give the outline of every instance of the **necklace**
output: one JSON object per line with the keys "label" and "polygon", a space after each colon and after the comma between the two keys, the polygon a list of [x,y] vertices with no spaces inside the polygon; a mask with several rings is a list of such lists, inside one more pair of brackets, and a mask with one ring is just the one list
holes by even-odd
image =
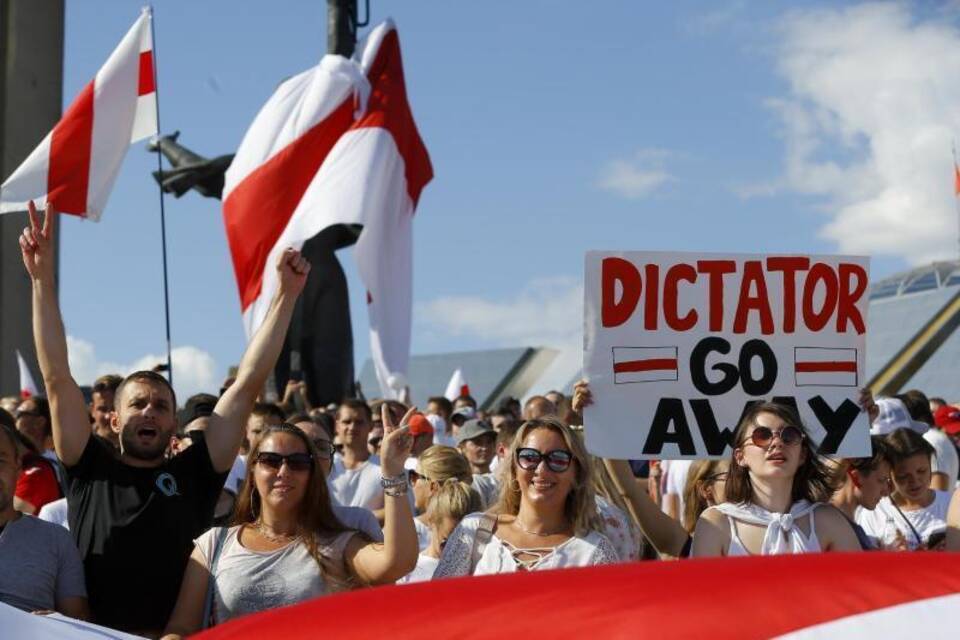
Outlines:
{"label": "necklace", "polygon": [[555,531],[547,532],[538,532],[527,529],[522,523],[518,517],[515,517],[513,524],[520,530],[526,534],[541,537],[548,537],[566,532],[566,527]]}
{"label": "necklace", "polygon": [[262,536],[269,541],[275,543],[285,543],[297,538],[297,535],[282,534],[278,534],[268,531],[267,529],[261,521],[254,523],[256,528],[260,534]]}

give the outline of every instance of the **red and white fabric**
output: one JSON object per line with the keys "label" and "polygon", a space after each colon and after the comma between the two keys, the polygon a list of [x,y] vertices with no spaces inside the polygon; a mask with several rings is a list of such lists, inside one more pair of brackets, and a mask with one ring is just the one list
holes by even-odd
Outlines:
{"label": "red and white fabric", "polygon": [[18,349],[16,353],[18,364],[20,384],[20,396],[25,399],[30,397],[39,395],[39,390],[36,384],[29,368]]}
{"label": "red and white fabric", "polygon": [[[332,637],[422,639],[425,619],[429,621],[431,637],[478,639],[493,637],[531,619],[531,612],[546,612],[539,622],[547,634],[573,638],[633,638],[654,635],[675,638],[764,639],[773,637],[806,638],[954,638],[960,625],[960,553],[896,553],[878,552],[851,554],[833,553],[617,564],[598,567],[452,579],[355,591],[246,617],[197,635],[198,640],[274,637],[297,640],[316,636],[315,620],[326,620],[325,633]],[[452,608],[450,602],[471,604]]]}
{"label": "red and white fabric", "polygon": [[443,396],[452,402],[458,397],[470,394],[469,386],[461,368],[457,368],[452,375]]}
{"label": "red and white fabric", "polygon": [[374,29],[352,59],[326,54],[318,65],[283,82],[260,111],[245,136],[226,175],[224,191],[224,218],[241,300],[244,325],[249,339],[263,320],[277,286],[275,260],[286,247],[300,248],[304,242],[332,224],[364,225],[355,249],[358,269],[367,291],[372,357],[384,396],[398,398],[402,392],[409,359],[412,288],[412,219],[421,191],[434,175],[428,154],[420,137],[407,102],[398,34],[390,20]]}
{"label": "red and white fabric", "polygon": [[49,201],[61,212],[99,220],[130,144],[157,133],[157,115],[150,10],[145,9],[92,81],[86,85],[52,130],[0,187],[0,213],[26,210],[28,201],[33,199],[40,209]]}

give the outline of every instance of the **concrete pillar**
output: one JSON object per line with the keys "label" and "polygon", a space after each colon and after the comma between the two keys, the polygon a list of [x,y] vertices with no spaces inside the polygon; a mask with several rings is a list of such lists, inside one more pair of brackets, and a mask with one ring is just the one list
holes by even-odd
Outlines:
{"label": "concrete pillar", "polygon": [[[64,0],[0,0],[0,176],[5,180],[46,135],[60,118],[62,105],[64,23]],[[19,377],[15,354],[18,348],[32,369],[36,382],[41,383],[36,361],[31,325],[30,286],[20,256],[18,237],[27,222],[26,212],[0,215],[0,395],[10,395],[19,392]]]}

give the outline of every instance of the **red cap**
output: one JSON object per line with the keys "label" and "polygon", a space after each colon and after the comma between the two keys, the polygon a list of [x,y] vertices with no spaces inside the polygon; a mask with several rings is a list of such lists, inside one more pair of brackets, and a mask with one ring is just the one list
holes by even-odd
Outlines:
{"label": "red cap", "polygon": [[953,435],[960,433],[960,409],[950,405],[942,405],[935,413],[934,418],[935,424],[948,434]]}
{"label": "red cap", "polygon": [[415,436],[423,434],[433,434],[434,430],[432,426],[425,416],[419,413],[412,415],[409,421],[410,433],[411,435]]}

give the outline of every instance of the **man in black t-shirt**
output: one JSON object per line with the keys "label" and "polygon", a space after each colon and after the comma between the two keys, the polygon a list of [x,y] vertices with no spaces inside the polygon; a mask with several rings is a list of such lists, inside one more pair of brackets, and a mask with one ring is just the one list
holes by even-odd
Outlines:
{"label": "man in black t-shirt", "polygon": [[38,359],[52,410],[53,438],[58,456],[67,468],[67,493],[70,528],[84,561],[90,605],[96,623],[150,636],[163,630],[176,599],[193,539],[210,526],[216,500],[239,449],[247,417],[280,352],[297,296],[302,289],[310,266],[296,251],[288,249],[277,263],[279,290],[241,361],[235,382],[218,400],[205,432],[185,453],[167,461],[165,453],[176,428],[176,398],[166,378],[146,370],[129,375],[117,388],[111,426],[121,442],[119,455],[102,437],[92,435],[84,397],[69,371],[65,333],[57,300],[51,242],[55,213],[48,207],[41,229],[33,203],[29,203],[30,225],[20,238],[24,264],[32,281],[33,322]]}

